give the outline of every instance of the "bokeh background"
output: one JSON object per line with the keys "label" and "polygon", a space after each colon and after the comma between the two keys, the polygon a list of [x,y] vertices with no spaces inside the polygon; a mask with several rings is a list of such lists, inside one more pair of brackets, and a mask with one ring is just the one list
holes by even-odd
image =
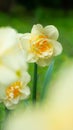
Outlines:
{"label": "bokeh background", "polygon": [[73,37],[72,39],[73,33],[73,1],[71,0],[54,0],[56,1],[50,0],[0,0],[0,26],[11,26],[15,28],[20,32],[26,32],[30,31],[33,24],[41,23],[42,24],[45,26],[45,25],[52,24],[56,26],[59,30],[60,34],[59,40],[62,44],[64,49],[63,48],[65,54],[69,56],[73,56]]}
{"label": "bokeh background", "polygon": [[[54,68],[54,72],[58,72],[57,71],[60,67],[67,59],[67,57],[72,58],[73,56],[73,1],[71,0],[0,0],[0,27],[5,26],[10,26],[16,29],[17,29],[17,31],[21,33],[30,32],[33,25],[39,23],[43,25],[43,26],[50,25],[54,25],[58,28],[60,35],[58,40],[62,43],[63,48],[63,52],[62,55],[58,56],[56,59]],[[41,86],[41,81],[43,81],[45,70],[46,68],[43,69],[39,67],[39,75],[41,75],[38,79],[39,84],[38,87]],[[29,71],[33,77],[33,65],[30,65]],[[40,94],[39,90],[38,89],[38,98]],[[54,77],[56,74],[57,73],[53,73]],[[41,74],[42,72],[42,76]]]}
{"label": "bokeh background", "polygon": [[34,23],[35,24],[40,23],[44,25],[52,24],[56,26],[59,30],[60,34],[59,40],[62,44],[64,49],[63,50],[64,54],[71,57],[72,55],[73,57],[73,1],[71,0],[0,0],[0,26],[11,26],[15,28],[20,32],[26,32],[30,31]]}
{"label": "bokeh background", "polygon": [[[56,57],[53,76],[53,79],[55,79],[56,75],[58,71],[64,62],[65,63],[69,59],[71,60],[73,56],[73,1],[71,0],[0,0],[0,27],[10,26],[16,29],[17,29],[17,31],[21,33],[30,32],[33,25],[39,23],[43,25],[43,26],[50,25],[55,25],[58,29],[60,34],[59,37],[58,41],[60,41],[63,47],[63,51],[61,55],[57,57]],[[61,82],[55,86],[57,91],[59,86],[63,88],[63,86],[67,88],[68,88],[65,84],[65,82],[69,80],[70,81],[68,84],[69,88],[71,87],[71,89],[64,89],[61,93],[62,94],[58,93],[62,90],[61,89],[58,91],[57,92],[55,95],[57,95],[55,99],[59,99],[59,103],[63,104],[61,101],[61,97],[63,97],[62,100],[66,101],[68,95],[70,96],[72,91],[72,94],[73,92],[72,86],[73,67],[70,75],[69,74],[70,70],[67,72],[68,69],[65,71],[65,75],[64,77],[63,76],[64,74],[60,77],[60,80]],[[47,70],[47,67],[45,68],[44,69],[39,67],[38,76],[38,93],[37,97],[39,100],[40,91],[41,93],[40,89],[42,89],[42,82],[40,81],[43,81],[45,73],[45,70]],[[33,77],[33,65],[31,64],[29,68],[29,72],[32,76]],[[73,104],[73,94],[69,101],[72,101]],[[62,79],[62,76],[64,79],[65,76],[69,76],[69,77],[65,79],[67,80]],[[69,66],[69,63],[67,63],[69,69],[72,66]],[[32,82],[29,84],[32,89]],[[64,69],[61,69],[62,71],[67,67],[64,67]],[[73,63],[73,59],[71,64],[72,65]],[[34,79],[32,78],[31,78],[31,81]],[[59,79],[55,80],[57,82]],[[64,95],[67,93],[67,96]],[[72,121],[73,123],[73,119],[72,117]],[[28,127],[31,125],[27,125]],[[44,118],[46,122],[46,120],[44,117],[43,120]],[[69,104],[69,102],[66,103]],[[68,113],[67,111],[66,115]],[[64,117],[66,117],[65,114]],[[37,121],[39,119],[38,117]],[[73,130],[73,125],[72,128]],[[62,85],[61,83],[62,81]],[[64,85],[63,83],[64,81]],[[54,86],[53,84],[52,86]],[[69,91],[69,95],[68,93]],[[54,95],[54,93],[52,94]],[[59,97],[60,94],[60,98]],[[58,78],[58,75],[57,76]],[[71,85],[70,84],[71,82]],[[50,91],[49,92],[50,94]],[[65,110],[66,112],[66,109]],[[28,123],[28,120],[27,121]],[[70,130],[70,127],[69,128]]]}

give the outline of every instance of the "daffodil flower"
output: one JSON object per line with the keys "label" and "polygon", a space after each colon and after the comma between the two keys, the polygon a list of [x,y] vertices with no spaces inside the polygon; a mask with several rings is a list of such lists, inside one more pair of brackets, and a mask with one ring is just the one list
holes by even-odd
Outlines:
{"label": "daffodil flower", "polygon": [[30,80],[30,76],[27,71],[28,67],[26,62],[25,62],[24,58],[21,53],[18,46],[18,35],[17,31],[9,27],[5,27],[0,28],[0,102],[3,102],[8,109],[12,109],[13,108],[18,104],[20,100],[25,99],[30,95],[30,90],[28,86],[27,85]]}
{"label": "daffodil flower", "polygon": [[70,59],[67,58],[65,63],[63,64],[58,72],[58,74],[53,81],[50,87],[52,89],[49,89],[48,94],[50,93],[50,95],[47,95],[47,99],[45,101],[43,105],[38,105],[40,106],[33,108],[35,107],[28,107],[31,109],[27,109],[24,113],[24,107],[20,113],[18,112],[14,115],[15,114],[11,115],[11,119],[9,116],[9,119],[5,125],[5,130],[20,130],[22,127],[22,130],[73,130],[73,60],[72,58]]}
{"label": "daffodil flower", "polygon": [[52,25],[49,25],[45,27],[41,26],[43,25],[38,24],[36,25],[34,25],[31,31],[31,33],[27,33],[23,35],[21,35],[20,39],[20,43],[25,53],[26,51],[26,58],[29,63],[31,62],[35,62],[41,66],[47,66],[50,62],[51,59],[55,56],[59,55],[62,51],[62,45],[57,41],[59,34],[59,33],[56,27]]}

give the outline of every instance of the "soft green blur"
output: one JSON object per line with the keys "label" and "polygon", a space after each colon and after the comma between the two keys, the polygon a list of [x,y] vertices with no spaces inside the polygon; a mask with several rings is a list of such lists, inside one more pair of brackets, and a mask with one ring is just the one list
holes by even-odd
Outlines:
{"label": "soft green blur", "polygon": [[[68,12],[64,12],[64,10],[57,8],[59,9],[50,9],[43,7],[40,6],[36,8],[32,11],[27,10],[22,6],[18,5],[14,7],[7,13],[8,12],[0,12],[0,27],[5,26],[10,26],[16,29],[17,29],[17,31],[21,33],[30,32],[33,25],[39,23],[43,25],[43,26],[50,25],[55,25],[58,29],[60,34],[59,36],[59,40],[63,47],[63,51],[61,55],[55,58],[55,64],[53,72],[52,81],[51,79],[52,86],[51,84],[50,86],[50,90],[54,85],[54,83],[53,81],[55,80],[56,84],[58,80],[56,77],[58,77],[58,72],[63,64],[68,61],[68,57],[70,59],[72,59],[73,55],[73,10],[68,10]],[[51,90],[47,93],[49,94],[47,95],[51,95],[52,100],[54,101],[55,98],[56,105],[57,103],[60,107],[60,102],[63,107],[63,105],[62,100],[64,99],[66,100],[63,100],[67,102],[67,95],[64,97],[66,90],[68,95],[68,90],[70,95],[72,90],[71,88],[69,92],[69,90],[65,89],[69,87],[65,85],[66,80],[67,81],[68,81],[68,78],[65,79],[65,81],[62,79],[63,75],[61,75],[61,77],[59,79],[59,84],[56,85],[55,86],[57,86],[55,90],[54,88],[52,93],[51,94]],[[35,114],[33,113],[30,114],[30,120],[29,118],[29,114],[26,113],[26,115],[27,121],[26,119],[24,120],[23,118],[23,124],[27,124],[28,127],[30,127],[29,122],[33,121],[34,123],[34,115],[35,117],[35,125],[37,126],[36,121],[37,123],[37,121],[41,123],[41,126],[39,125],[40,127],[42,126],[44,130],[50,129],[49,128],[48,122],[46,125],[48,109],[46,111],[46,114],[44,110],[44,115],[40,111],[39,113],[35,111]],[[47,69],[47,67],[43,68],[39,67],[38,70],[38,83],[37,98],[39,102],[40,93],[42,88],[43,81],[44,79],[45,72]],[[31,75],[32,76],[31,81],[29,85],[32,89],[33,71],[33,64],[30,64],[29,68],[29,72]],[[55,117],[57,115],[56,119],[57,117],[56,125],[59,126],[57,123],[57,121],[61,119],[61,121],[64,119],[64,122],[67,124],[68,121],[65,122],[66,118],[64,118],[62,118],[66,116],[69,111],[70,113],[70,109],[68,112],[66,112],[64,116],[63,116],[63,112],[62,115],[62,116],[60,119],[56,112]],[[23,101],[20,105],[19,103],[19,108],[17,106],[17,109],[22,108],[23,106],[24,110],[27,106],[27,105],[29,106],[29,101],[26,101],[24,105]],[[72,81],[73,72],[72,75],[69,75],[69,82],[71,78]],[[65,74],[66,77],[68,74],[66,69]],[[63,82],[64,82],[64,86],[65,90],[63,91]],[[34,114],[33,119],[32,121],[31,119],[33,114]],[[45,121],[45,123],[44,128],[42,125]],[[72,67],[71,66],[70,67],[68,63],[68,68]],[[73,102],[73,96],[71,101]],[[46,118],[44,118],[44,116],[45,114],[46,116]],[[61,83],[62,85],[62,91],[61,88]],[[60,86],[60,88],[59,90],[58,85]],[[64,109],[64,113],[66,110],[67,109]],[[36,120],[36,115],[38,115],[37,118]],[[55,108],[55,105],[54,107],[52,107],[50,108]],[[60,91],[61,89],[61,94],[60,95]],[[54,125],[56,124],[53,121]],[[62,123],[59,125],[62,126]],[[65,69],[61,69],[62,71]],[[41,116],[42,114],[43,116],[42,118]],[[72,115],[72,119],[73,121],[73,117]],[[40,118],[40,122],[38,119]],[[72,61],[71,65],[73,63]],[[66,104],[68,105],[70,103]],[[61,113],[59,112],[58,112],[59,114]],[[20,118],[19,122],[21,120]],[[16,122],[17,124],[19,123],[17,122]],[[49,96],[48,98],[49,101]],[[17,118],[19,119],[18,116]],[[44,119],[43,121],[41,120]],[[70,83],[72,83],[71,81]],[[27,108],[29,109],[31,108]],[[1,113],[0,115],[1,117]],[[27,129],[29,130],[29,128]],[[55,130],[55,128],[53,129]],[[10,128],[9,130],[11,130]],[[58,130],[60,130],[59,128]],[[73,68],[72,69],[73,71]],[[62,81],[62,84],[61,82]],[[57,104],[56,106],[57,107]],[[49,109],[49,106],[48,107]],[[25,114],[24,115],[25,117]],[[39,116],[40,114],[40,117]],[[49,118],[48,119],[49,121]],[[72,127],[73,129],[73,126]],[[36,128],[38,129],[37,127]],[[46,128],[47,126],[47,129]]]}
{"label": "soft green blur", "polygon": [[[49,25],[51,25],[49,24],[54,25],[58,28],[59,32],[59,37],[58,41],[60,41],[60,43],[61,43],[63,47],[63,51],[61,55],[55,58],[55,64],[53,74],[53,76],[55,76],[55,72],[57,72],[61,66],[63,62],[64,63],[67,59],[67,57],[71,58],[73,55],[73,16],[72,18],[73,11],[71,10],[70,10],[66,13],[67,12],[63,12],[65,11],[61,9],[50,9],[42,7],[38,7],[32,11],[31,12],[28,10],[24,10],[26,9],[22,6],[17,5],[17,6],[14,7],[16,8],[12,8],[12,9],[9,13],[1,12],[0,13],[0,27],[5,26],[10,26],[16,29],[17,29],[17,31],[21,33],[30,32],[33,25],[39,23],[43,25],[44,26]],[[40,92],[42,87],[39,86],[42,86],[41,81],[43,81],[45,73],[45,72],[47,69],[47,67],[43,69],[44,68],[39,67],[38,74],[38,93],[37,98],[39,99]],[[29,72],[32,76],[32,80],[33,78],[33,64],[30,64],[29,71]],[[32,86],[32,81],[30,84],[31,88]],[[42,76],[41,74],[42,72]]]}

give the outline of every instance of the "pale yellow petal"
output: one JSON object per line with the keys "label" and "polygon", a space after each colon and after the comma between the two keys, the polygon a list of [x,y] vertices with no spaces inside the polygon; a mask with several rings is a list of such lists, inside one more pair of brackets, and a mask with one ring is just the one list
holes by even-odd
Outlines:
{"label": "pale yellow petal", "polygon": [[19,91],[22,93],[22,94],[20,98],[22,100],[23,99],[27,99],[30,94],[30,88],[28,87],[23,87],[25,88]]}
{"label": "pale yellow petal", "polygon": [[3,104],[4,102],[4,105],[8,108],[6,109],[13,110],[14,109],[16,105],[14,104],[11,103],[13,102],[6,100],[4,100]]}
{"label": "pale yellow petal", "polygon": [[15,73],[15,72],[8,68],[2,65],[0,65],[0,82],[1,84],[5,84],[6,85],[7,84],[8,86],[8,84],[17,80],[18,80],[18,78]]}
{"label": "pale yellow petal", "polygon": [[25,85],[30,82],[31,78],[32,77],[28,74],[29,73],[23,70],[21,72],[21,78],[20,78],[24,85]]}
{"label": "pale yellow petal", "polygon": [[31,46],[30,43],[30,39],[28,39],[24,37],[22,37],[19,42],[19,47],[23,52],[23,53],[25,56],[27,52],[29,52]]}
{"label": "pale yellow petal", "polygon": [[40,66],[44,67],[49,65],[52,59],[52,57],[47,57],[49,58],[42,58],[44,59],[40,58],[41,59],[37,60],[37,64]]}
{"label": "pale yellow petal", "polygon": [[28,53],[27,56],[27,62],[29,63],[33,63],[37,61],[38,57],[35,56],[34,53]]}
{"label": "pale yellow petal", "polygon": [[56,41],[52,41],[52,43],[54,50],[54,56],[60,55],[61,54],[63,49],[61,43],[60,43]]}
{"label": "pale yellow petal", "polygon": [[49,25],[44,28],[44,33],[49,37],[47,38],[52,39],[57,40],[59,35],[59,33],[56,27],[52,25]]}
{"label": "pale yellow petal", "polygon": [[18,104],[19,100],[20,100],[20,96],[18,96],[18,97],[11,100],[12,104]]}
{"label": "pale yellow petal", "polygon": [[6,95],[5,94],[6,86],[5,85],[0,83],[0,99],[1,103],[2,101],[5,97]]}
{"label": "pale yellow petal", "polygon": [[34,25],[31,31],[31,34],[34,35],[39,35],[43,33],[43,26],[40,24],[36,24],[38,25]]}
{"label": "pale yellow petal", "polygon": [[27,70],[28,66],[26,62],[25,63],[24,55],[21,55],[23,54],[19,51],[18,51],[14,53],[14,51],[10,52],[7,56],[6,54],[2,59],[3,64],[7,66],[9,68],[15,71],[19,70],[23,68],[26,70]]}
{"label": "pale yellow petal", "polygon": [[7,49],[11,48],[13,45],[17,43],[16,40],[17,40],[16,37],[17,33],[16,30],[13,29],[9,27],[5,27],[7,28],[0,28],[0,55],[2,55],[6,50],[7,52]]}

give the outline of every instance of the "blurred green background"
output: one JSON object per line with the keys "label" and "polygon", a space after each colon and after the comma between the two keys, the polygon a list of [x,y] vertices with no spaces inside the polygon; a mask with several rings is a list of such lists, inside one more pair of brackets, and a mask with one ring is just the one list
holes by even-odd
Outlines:
{"label": "blurred green background", "polygon": [[39,23],[45,25],[51,24],[55,25],[58,29],[60,33],[59,40],[62,43],[63,47],[63,53],[68,56],[73,56],[73,1],[71,0],[54,0],[56,1],[50,0],[52,1],[48,0],[1,0],[0,3],[0,26],[11,26],[17,29],[19,33],[20,32],[26,32],[30,31],[33,25]]}
{"label": "blurred green background", "polygon": [[[0,27],[5,26],[10,26],[16,29],[21,33],[30,32],[33,25],[39,23],[43,25],[43,26],[50,25],[48,24],[54,25],[58,28],[60,35],[58,40],[62,43],[63,48],[63,52],[62,55],[58,56],[56,59],[55,63],[54,72],[58,72],[57,71],[60,67],[62,63],[64,63],[67,59],[67,57],[72,58],[73,54],[73,1],[71,0],[54,0],[56,1],[50,0],[52,1],[48,0],[1,0],[0,3]],[[40,70],[38,75],[44,75],[45,71],[47,68],[48,67],[44,68],[45,69],[39,67],[39,71]],[[39,85],[37,86],[41,86],[41,81],[43,81],[43,76],[37,76],[40,78],[38,79]],[[31,63],[30,68],[29,72],[33,75],[33,66]],[[39,91],[38,94],[39,96]],[[54,74],[55,76],[55,73]]]}

